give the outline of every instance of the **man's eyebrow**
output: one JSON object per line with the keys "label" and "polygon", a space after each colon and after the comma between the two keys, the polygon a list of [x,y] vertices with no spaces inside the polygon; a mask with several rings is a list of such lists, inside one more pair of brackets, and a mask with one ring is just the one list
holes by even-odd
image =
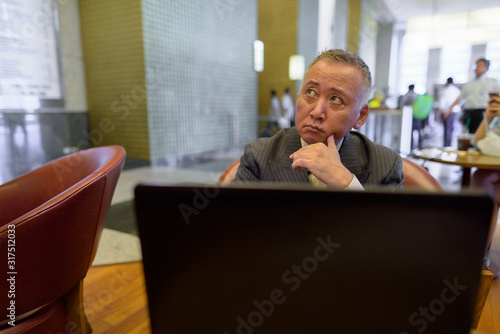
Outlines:
{"label": "man's eyebrow", "polygon": [[[342,96],[346,96],[346,94],[344,90],[339,89],[332,87],[328,90]],[[320,83],[316,81],[312,80],[310,80],[304,85],[307,86],[320,86]]]}
{"label": "man's eyebrow", "polygon": [[319,83],[313,80],[311,80],[307,82],[306,85],[310,85],[319,86]]}

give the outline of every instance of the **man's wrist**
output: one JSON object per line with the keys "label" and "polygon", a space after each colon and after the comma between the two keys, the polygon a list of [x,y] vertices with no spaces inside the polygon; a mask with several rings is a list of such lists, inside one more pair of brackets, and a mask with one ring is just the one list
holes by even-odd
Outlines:
{"label": "man's wrist", "polygon": [[346,190],[364,190],[364,188],[359,181],[355,175],[353,173],[353,177],[350,183],[345,189]]}

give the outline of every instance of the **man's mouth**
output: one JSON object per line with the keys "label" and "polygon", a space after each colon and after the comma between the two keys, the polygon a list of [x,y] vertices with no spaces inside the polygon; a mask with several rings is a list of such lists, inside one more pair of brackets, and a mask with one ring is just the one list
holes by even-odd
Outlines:
{"label": "man's mouth", "polygon": [[305,127],[311,130],[318,132],[322,132],[323,131],[319,128],[315,126],[311,125],[306,125]]}

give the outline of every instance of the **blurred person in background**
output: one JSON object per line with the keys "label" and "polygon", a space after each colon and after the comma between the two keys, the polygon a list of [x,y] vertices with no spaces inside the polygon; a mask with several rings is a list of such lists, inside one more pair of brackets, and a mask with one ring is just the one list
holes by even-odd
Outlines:
{"label": "blurred person in background", "polygon": [[[474,136],[475,141],[482,154],[500,157],[500,98],[498,93],[492,93],[486,109],[485,114]],[[483,189],[491,196],[495,199],[497,204],[500,205],[500,170],[495,170],[478,169],[473,173],[470,186]],[[492,272],[496,279],[500,274],[500,269],[497,263],[492,262],[489,256],[485,260],[485,264]],[[498,206],[495,207],[492,222],[492,228],[488,240],[491,240],[492,235],[497,224],[498,218]]]}
{"label": "blurred person in background", "polygon": [[282,127],[279,122],[282,117],[282,109],[280,101],[275,90],[271,90],[270,93],[269,119],[266,127],[263,131],[261,135],[263,137],[268,137],[272,136],[274,129],[280,130]]}
{"label": "blurred person in background", "polygon": [[456,116],[461,110],[460,106],[458,104],[451,108],[450,107],[456,100],[460,94],[460,89],[453,83],[453,78],[449,77],[445,85],[441,91],[439,96],[438,107],[439,112],[441,112],[441,116],[443,121],[444,131],[443,140],[444,138],[444,147],[450,147],[452,141]]}
{"label": "blurred person in background", "polygon": [[288,127],[296,125],[295,124],[295,108],[293,99],[290,93],[290,89],[286,88],[281,100],[283,109],[284,115],[288,122]]}
{"label": "blurred person in background", "polygon": [[500,92],[500,86],[498,80],[487,76],[486,73],[490,66],[490,61],[484,58],[481,58],[476,61],[475,70],[476,78],[463,86],[460,94],[448,110],[451,114],[453,108],[463,100],[464,100],[462,107],[464,112],[461,121],[466,126],[466,130],[470,133],[475,133],[483,118],[483,114],[488,104],[490,92]]}

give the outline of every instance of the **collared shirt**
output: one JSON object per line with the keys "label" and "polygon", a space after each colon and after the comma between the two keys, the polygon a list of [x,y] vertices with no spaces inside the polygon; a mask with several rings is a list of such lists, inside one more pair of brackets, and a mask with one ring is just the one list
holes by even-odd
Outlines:
{"label": "collared shirt", "polygon": [[274,120],[278,120],[281,115],[281,106],[280,101],[278,97],[275,96],[271,98],[271,106],[270,111],[271,119]]}
{"label": "collared shirt", "polygon": [[289,118],[287,119],[292,119],[294,112],[294,103],[292,98],[290,94],[287,93],[282,96],[282,108],[283,106],[285,116]]}
{"label": "collared shirt", "polygon": [[[353,173],[353,178],[351,182],[344,190],[364,190],[364,188],[359,181],[355,175]],[[310,184],[315,187],[321,188],[325,188],[328,186],[318,179],[311,172],[309,175]],[[336,143],[336,147],[339,151],[344,141],[343,137],[337,145]],[[301,146],[304,147],[309,145],[300,137],[301,142]]]}
{"label": "collared shirt", "polygon": [[[460,89],[456,86],[454,84],[450,84],[444,87],[443,87],[440,93],[438,108],[443,111],[446,112],[449,108],[455,101],[460,95]],[[461,108],[458,104],[453,107],[452,112],[457,113],[455,112],[460,112]]]}
{"label": "collared shirt", "polygon": [[465,101],[463,105],[463,109],[486,109],[489,99],[489,92],[500,92],[500,85],[497,79],[489,77],[483,75],[465,84],[462,89],[459,97],[465,99]]}

